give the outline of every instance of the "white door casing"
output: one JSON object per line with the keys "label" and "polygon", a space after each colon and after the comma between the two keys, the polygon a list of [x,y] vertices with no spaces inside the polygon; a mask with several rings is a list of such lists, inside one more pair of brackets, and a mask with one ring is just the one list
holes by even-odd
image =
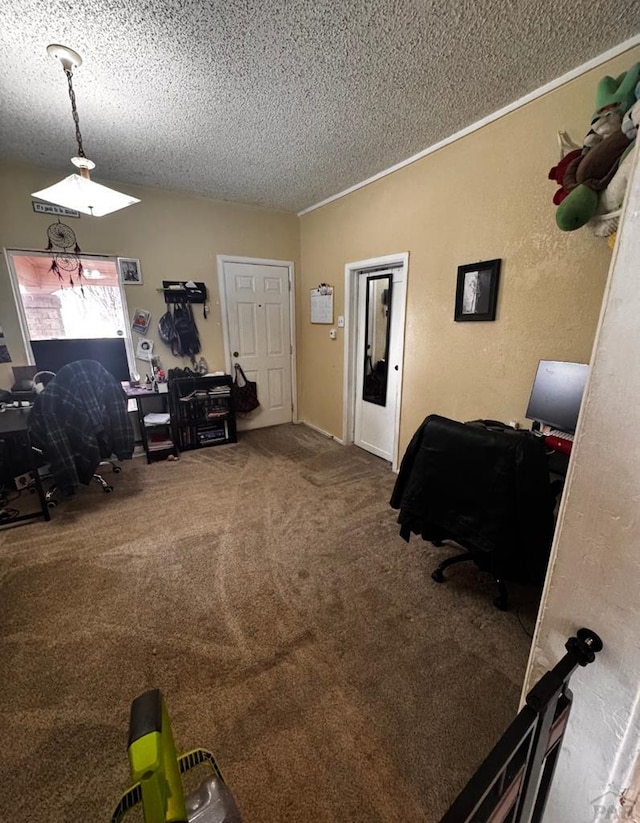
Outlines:
{"label": "white door casing", "polygon": [[[343,443],[353,443],[391,462],[393,471],[397,470],[399,459],[398,453],[404,346],[404,336],[408,267],[408,252],[346,264],[345,269],[345,334],[343,432]],[[359,288],[359,284],[366,282],[366,274],[382,275],[386,272],[393,272],[390,339],[386,406],[380,406],[362,400],[364,373],[364,328],[366,308],[365,288]]]}
{"label": "white door casing", "polygon": [[240,365],[249,379],[257,383],[260,407],[247,415],[238,415],[239,429],[251,429],[291,422],[294,418],[295,372],[293,367],[294,347],[293,318],[293,263],[218,256],[218,269],[226,367],[233,377],[235,362]]}

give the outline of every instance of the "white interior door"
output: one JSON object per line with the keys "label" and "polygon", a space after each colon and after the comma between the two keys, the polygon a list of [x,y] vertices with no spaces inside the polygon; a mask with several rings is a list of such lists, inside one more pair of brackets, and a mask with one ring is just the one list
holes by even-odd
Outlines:
{"label": "white interior door", "polygon": [[227,340],[232,374],[236,363],[240,364],[248,379],[257,382],[259,408],[249,414],[238,416],[238,427],[242,429],[257,428],[291,422],[293,418],[292,399],[292,373],[291,362],[292,352],[289,267],[285,265],[229,261],[222,261],[222,277],[225,294]]}
{"label": "white interior door", "polygon": [[354,444],[392,463],[400,392],[401,366],[404,331],[403,324],[405,293],[404,269],[398,268],[382,271],[360,271],[357,276],[357,308],[356,369],[354,414]]}

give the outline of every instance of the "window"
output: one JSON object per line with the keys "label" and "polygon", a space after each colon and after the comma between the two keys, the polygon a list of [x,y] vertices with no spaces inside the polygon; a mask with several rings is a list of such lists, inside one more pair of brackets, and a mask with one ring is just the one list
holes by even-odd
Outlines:
{"label": "window", "polygon": [[116,258],[82,256],[83,276],[81,282],[75,276],[73,287],[69,281],[68,273],[62,271],[63,281],[51,269],[52,255],[35,252],[8,251],[7,255],[28,358],[34,363],[31,341],[62,340],[90,340],[110,338],[123,338],[129,364],[133,363],[126,297],[119,280]]}

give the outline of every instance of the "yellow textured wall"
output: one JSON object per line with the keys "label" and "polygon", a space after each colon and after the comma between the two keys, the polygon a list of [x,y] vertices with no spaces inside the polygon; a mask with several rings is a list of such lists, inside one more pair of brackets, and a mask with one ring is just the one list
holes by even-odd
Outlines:
{"label": "yellow textured wall", "polygon": [[[153,188],[114,184],[118,188],[140,198],[142,203],[101,218],[65,219],[75,231],[83,253],[140,258],[144,284],[125,287],[130,314],[138,307],[152,312],[152,325],[149,334],[165,367],[188,364],[188,360],[177,361],[157,338],[157,322],[164,309],[163,296],[155,291],[165,279],[192,279],[207,282],[211,312],[206,321],[196,306],[196,317],[202,344],[202,352],[211,370],[225,368],[218,294],[216,254],[221,254],[289,260],[299,263],[299,221],[295,214],[216,201],[183,193]],[[30,193],[62,179],[60,171],[47,171],[31,166],[0,165],[0,247],[43,250],[46,245],[46,228],[57,218],[32,212]],[[4,328],[14,365],[26,363],[5,258],[0,262],[0,324]],[[0,364],[0,387],[11,387],[10,366]]]}
{"label": "yellow textured wall", "polygon": [[[302,282],[298,285],[301,310],[298,326],[299,417],[337,436],[342,436],[343,330],[333,342],[326,327],[309,323],[308,290],[325,281],[335,286],[335,316],[344,313],[344,264],[403,251],[410,252],[400,453],[423,418],[432,412],[458,419],[487,418],[523,421],[531,385],[538,359],[589,361],[610,259],[606,241],[594,237],[587,228],[566,234],[556,229],[552,199],[557,186],[546,175],[559,158],[556,134],[565,129],[580,143],[593,113],[596,82],[605,74],[620,74],[640,59],[638,47],[474,133],[370,185],[301,218]],[[496,322],[474,323],[453,322],[457,266],[494,258],[503,260]]]}

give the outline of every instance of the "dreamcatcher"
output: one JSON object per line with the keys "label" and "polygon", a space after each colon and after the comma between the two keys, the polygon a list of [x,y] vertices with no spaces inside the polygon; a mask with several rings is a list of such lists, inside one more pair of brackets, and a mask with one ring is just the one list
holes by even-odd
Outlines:
{"label": "dreamcatcher", "polygon": [[82,286],[83,268],[80,256],[81,250],[77,242],[75,234],[72,228],[58,221],[47,228],[48,244],[45,251],[52,251],[52,262],[49,270],[55,273],[60,282],[64,284],[66,275],[71,288],[75,286],[74,277],[75,273],[81,287],[81,291],[84,295]]}

